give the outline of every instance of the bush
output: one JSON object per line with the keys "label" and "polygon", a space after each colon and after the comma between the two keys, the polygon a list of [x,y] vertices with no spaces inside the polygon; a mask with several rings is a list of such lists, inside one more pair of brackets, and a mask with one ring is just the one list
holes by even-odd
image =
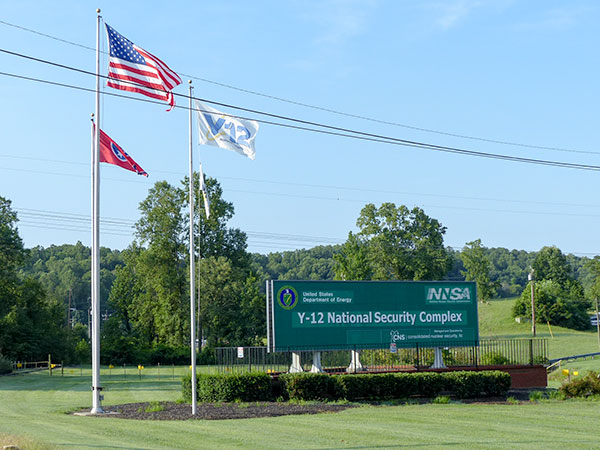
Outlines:
{"label": "bush", "polygon": [[398,380],[396,374],[360,374],[356,375],[339,375],[334,377],[334,382],[338,389],[338,396],[350,401],[359,400],[382,400],[395,398],[399,398],[398,391]]}
{"label": "bush", "polygon": [[459,398],[466,398],[504,396],[510,388],[511,384],[511,379],[509,374],[501,371],[486,371],[480,372],[460,371],[458,372],[449,372],[444,374],[446,381],[446,389]]}
{"label": "bush", "polygon": [[3,374],[7,374],[12,372],[12,368],[13,366],[11,361],[7,358],[5,358],[1,353],[0,356],[0,375]]}
{"label": "bush", "polygon": [[486,365],[506,365],[511,364],[511,361],[503,355],[497,352],[490,352],[484,353],[481,357],[481,364]]}
{"label": "bush", "polygon": [[[281,375],[278,380],[272,380],[268,374],[262,373],[229,374],[225,375],[197,375],[197,400],[208,402],[253,401],[268,400],[278,397],[284,399],[308,401],[313,400],[332,400],[345,399],[349,401],[365,400],[372,401],[418,397],[435,398],[443,393],[460,398],[506,396],[511,384],[510,374],[499,371],[483,371],[479,372],[459,371],[441,373],[433,372],[407,373],[330,375],[323,373],[302,373]],[[190,374],[182,379],[183,397],[187,402],[191,400]]]}
{"label": "bush", "polygon": [[[252,372],[237,374],[221,374],[217,375],[197,374],[196,395],[198,401],[207,402],[255,401],[265,401],[271,399],[271,379],[269,375],[265,373],[253,373]],[[191,403],[191,373],[182,377],[182,387],[183,399]]]}
{"label": "bush", "polygon": [[[535,297],[536,319],[536,323],[544,323],[549,322],[550,324],[578,330],[586,330],[590,328],[590,323],[587,311],[588,305],[586,301],[577,295],[579,289],[570,289],[564,288],[558,283],[552,280],[543,280],[535,283]],[[529,283],[523,291],[521,296],[515,303],[513,309],[513,317],[531,317],[531,286]]]}
{"label": "bush", "polygon": [[350,401],[359,400],[375,400],[396,399],[414,397],[423,397],[434,398],[445,392],[460,398],[489,397],[502,396],[506,395],[511,385],[511,379],[509,374],[499,371],[484,371],[478,372],[458,371],[441,373],[432,372],[381,374],[340,375],[334,377],[339,392],[338,396]]}
{"label": "bush", "polygon": [[558,390],[567,397],[586,397],[596,395],[600,395],[600,374],[591,370],[585,377],[571,380],[571,381],[562,385]]}
{"label": "bush", "polygon": [[282,375],[278,378],[282,384],[283,389],[289,399],[300,400],[328,400],[341,398],[341,393],[337,382],[337,378],[324,373],[295,373]]}

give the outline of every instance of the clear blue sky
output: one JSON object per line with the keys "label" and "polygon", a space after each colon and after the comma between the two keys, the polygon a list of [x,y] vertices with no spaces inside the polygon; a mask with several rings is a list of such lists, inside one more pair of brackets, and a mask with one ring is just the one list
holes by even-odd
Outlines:
{"label": "clear blue sky", "polygon": [[[31,2],[0,1],[0,20],[84,46],[95,48],[95,8],[100,6],[104,20],[127,38],[164,60],[186,80],[192,76],[197,97],[367,132],[479,151],[533,158],[600,165],[598,110],[600,96],[599,43],[600,2],[579,0],[327,1],[129,2]],[[485,246],[535,250],[554,244],[567,253],[600,254],[600,203],[597,192],[600,173],[492,160],[309,133],[262,124],[256,140],[256,161],[213,147],[195,147],[207,174],[218,179],[237,212],[230,224],[249,233],[249,250],[263,253],[345,241],[365,203],[391,202],[421,207],[447,227],[445,244],[456,248],[480,237]],[[0,76],[0,133],[0,195],[10,199],[20,218],[19,231],[27,246],[82,242],[89,246],[90,182],[90,114],[94,109],[94,94]],[[187,172],[188,125],[187,111],[106,96],[102,105],[101,125],[151,176],[147,179],[103,163],[101,174],[101,244],[122,250],[134,239],[127,227],[139,219],[138,205],[154,182],[165,179],[176,185]],[[91,71],[95,71],[95,52],[0,23],[1,48]],[[95,78],[1,54],[0,71],[93,88]],[[218,85],[214,82],[338,111],[441,132],[571,150],[561,151],[496,144],[352,118],[287,103]],[[179,86],[174,91],[184,95],[188,86]]]}

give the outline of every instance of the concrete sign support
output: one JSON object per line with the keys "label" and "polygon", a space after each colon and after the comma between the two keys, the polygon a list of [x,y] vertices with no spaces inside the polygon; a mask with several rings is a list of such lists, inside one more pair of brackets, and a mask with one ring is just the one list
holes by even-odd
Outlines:
{"label": "concrete sign support", "polygon": [[289,373],[298,373],[303,372],[303,369],[301,365],[300,353],[294,352],[292,354],[292,363],[289,370]]}
{"label": "concrete sign support", "polygon": [[444,364],[443,357],[442,349],[440,347],[436,347],[435,349],[434,358],[434,364],[430,367],[436,369],[448,367]]}
{"label": "concrete sign support", "polygon": [[351,362],[347,369],[346,368],[346,372],[355,372],[364,370],[364,366],[363,368],[361,361],[360,363],[360,352],[356,350],[352,350],[350,351],[351,355]]}
{"label": "concrete sign support", "polygon": [[321,362],[321,352],[319,351],[314,351],[313,354],[313,361],[312,366],[310,372],[315,373],[321,373],[323,372]]}

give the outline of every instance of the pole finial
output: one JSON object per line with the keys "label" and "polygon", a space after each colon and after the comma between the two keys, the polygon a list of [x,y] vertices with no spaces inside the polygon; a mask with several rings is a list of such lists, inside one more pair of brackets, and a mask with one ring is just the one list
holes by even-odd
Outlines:
{"label": "pole finial", "polygon": [[91,118],[92,119],[93,119],[95,115],[96,114],[92,113],[90,114]]}
{"label": "pole finial", "polygon": [[100,14],[101,13],[101,9],[99,8],[96,9],[97,14]]}
{"label": "pole finial", "polygon": [[192,79],[188,80],[188,83],[191,85],[192,84],[192,80],[190,80]]}

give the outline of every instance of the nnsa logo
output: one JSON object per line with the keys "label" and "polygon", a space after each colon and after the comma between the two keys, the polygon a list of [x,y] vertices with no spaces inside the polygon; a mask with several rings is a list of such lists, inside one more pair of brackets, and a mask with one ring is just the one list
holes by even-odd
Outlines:
{"label": "nnsa logo", "polygon": [[451,288],[445,288],[442,287],[438,288],[429,288],[426,295],[427,300],[470,300],[471,296],[470,289],[467,287],[463,288],[459,287]]}

